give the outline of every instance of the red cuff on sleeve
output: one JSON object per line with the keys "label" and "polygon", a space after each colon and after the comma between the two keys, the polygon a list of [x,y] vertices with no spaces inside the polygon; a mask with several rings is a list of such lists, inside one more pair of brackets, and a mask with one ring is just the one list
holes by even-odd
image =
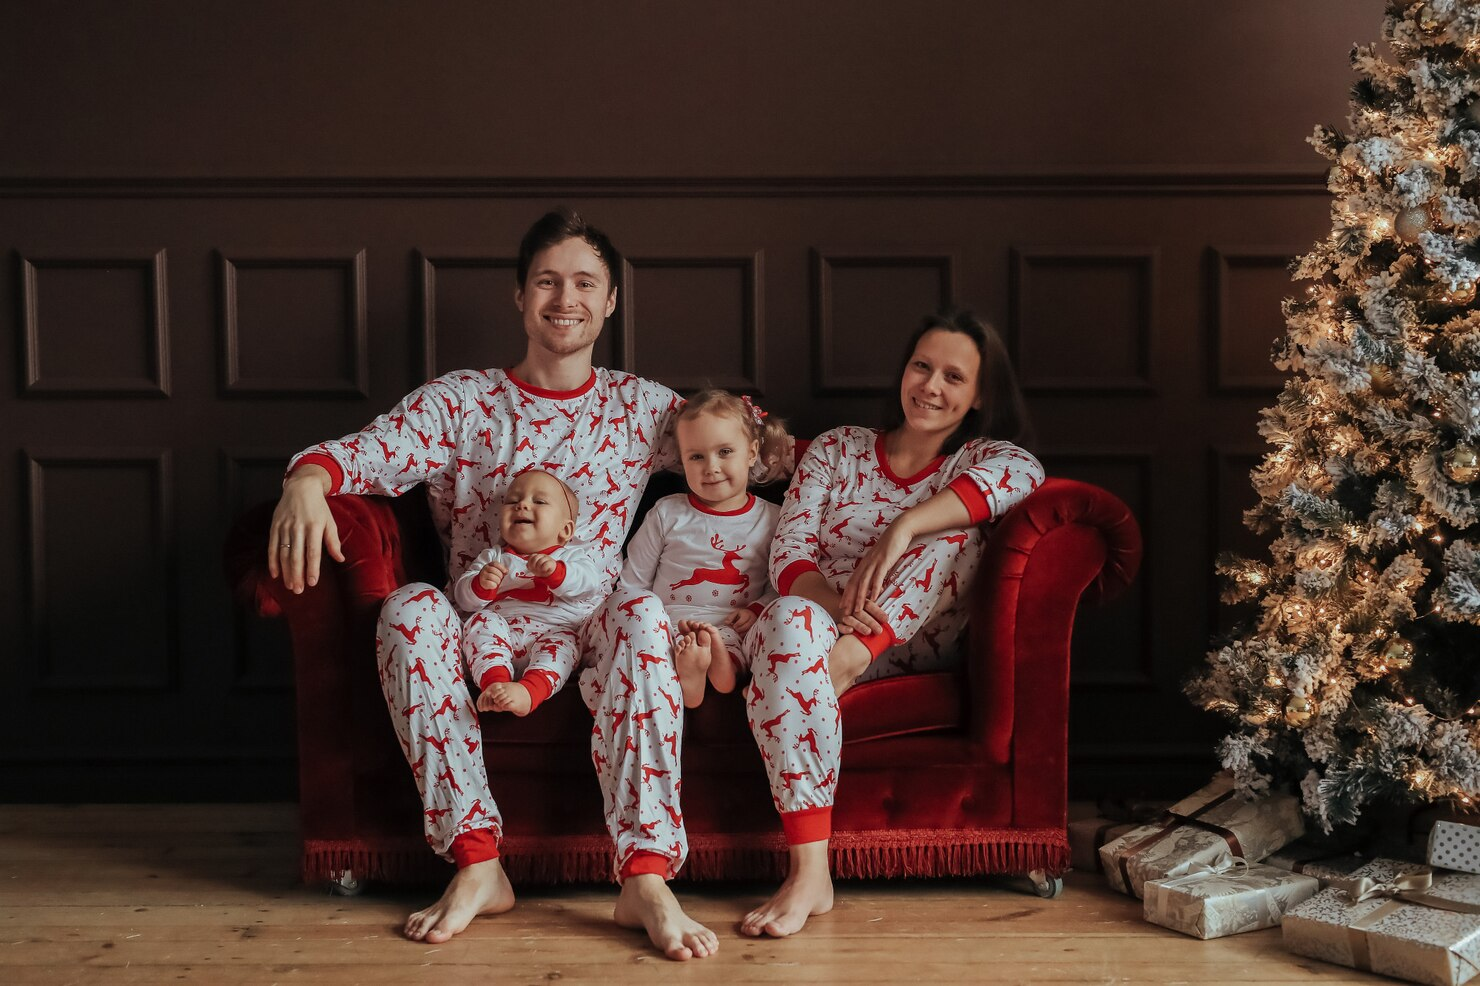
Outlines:
{"label": "red cuff on sleeve", "polygon": [[493,683],[507,682],[512,681],[512,675],[508,668],[501,666],[496,666],[486,671],[479,679],[479,689],[485,689]]}
{"label": "red cuff on sleeve", "polygon": [[531,711],[539,707],[553,692],[557,683],[554,675],[550,672],[540,669],[534,669],[526,672],[518,682],[529,694],[531,701]]}
{"label": "red cuff on sleeve", "polygon": [[559,587],[565,580],[567,573],[566,564],[562,561],[557,561],[553,572],[547,577],[537,580],[552,589]]}
{"label": "red cuff on sleeve", "polygon": [[968,475],[961,475],[946,486],[957,495],[967,509],[972,524],[978,524],[991,518],[991,507],[983,493]]}
{"label": "red cuff on sleeve", "polygon": [[777,580],[777,589],[779,594],[784,595],[790,594],[791,587],[797,578],[808,572],[820,572],[818,566],[810,560],[802,559],[789,564],[781,573]]}
{"label": "red cuff on sleeve", "polygon": [[745,608],[749,609],[758,619],[762,614],[765,608],[759,601],[750,604]]}
{"label": "red cuff on sleeve", "polygon": [[781,819],[786,842],[788,846],[828,840],[832,832],[831,821],[832,806],[822,806],[781,813]]}
{"label": "red cuff on sleeve", "polygon": [[479,580],[479,576],[475,574],[471,581],[470,586],[472,593],[478,598],[490,602],[495,601],[498,597],[498,587],[491,590],[483,588]]}
{"label": "red cuff on sleeve", "polygon": [[496,835],[492,829],[480,828],[461,833],[454,838],[450,846],[450,851],[459,869],[481,862],[500,857]]}
{"label": "red cuff on sleeve", "polygon": [[883,623],[882,628],[878,633],[865,635],[859,633],[856,638],[865,645],[872,658],[877,658],[883,651],[900,642],[892,629],[887,623]]}
{"label": "red cuff on sleeve", "polygon": [[632,853],[621,867],[619,874],[619,880],[625,880],[638,874],[654,874],[662,876],[666,879],[670,864],[670,860],[665,856],[659,853],[645,850],[637,850]]}
{"label": "red cuff on sleeve", "polygon": [[344,481],[344,472],[336,460],[332,457],[324,453],[312,452],[301,457],[294,465],[288,476],[292,475],[297,469],[307,465],[316,465],[322,467],[329,473],[331,481],[330,495],[339,493]]}

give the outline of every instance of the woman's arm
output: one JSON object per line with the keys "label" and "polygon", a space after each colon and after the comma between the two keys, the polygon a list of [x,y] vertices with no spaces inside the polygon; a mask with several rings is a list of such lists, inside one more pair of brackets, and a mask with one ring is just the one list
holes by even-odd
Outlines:
{"label": "woman's arm", "polygon": [[952,488],[947,487],[926,500],[899,513],[885,530],[876,543],[864,554],[841,595],[840,609],[844,616],[853,616],[866,609],[865,605],[878,597],[889,571],[916,538],[952,529],[963,529],[973,524],[971,513],[961,496]]}

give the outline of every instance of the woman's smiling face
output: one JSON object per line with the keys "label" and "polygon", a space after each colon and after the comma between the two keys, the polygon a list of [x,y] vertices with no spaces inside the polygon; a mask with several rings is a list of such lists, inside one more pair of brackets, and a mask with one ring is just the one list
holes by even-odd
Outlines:
{"label": "woman's smiling face", "polygon": [[975,344],[966,334],[945,329],[932,329],[920,338],[905,368],[900,387],[900,399],[907,427],[923,433],[947,436],[954,432],[969,411],[982,405],[978,386],[981,358]]}

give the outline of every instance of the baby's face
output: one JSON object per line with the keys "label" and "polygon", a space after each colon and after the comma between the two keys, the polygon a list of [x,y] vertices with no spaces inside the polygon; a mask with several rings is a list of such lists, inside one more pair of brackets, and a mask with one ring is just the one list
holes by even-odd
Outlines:
{"label": "baby's face", "polygon": [[500,517],[501,536],[506,546],[524,555],[562,544],[570,537],[574,527],[566,494],[559,482],[547,474],[538,472],[526,472],[516,477],[505,492]]}

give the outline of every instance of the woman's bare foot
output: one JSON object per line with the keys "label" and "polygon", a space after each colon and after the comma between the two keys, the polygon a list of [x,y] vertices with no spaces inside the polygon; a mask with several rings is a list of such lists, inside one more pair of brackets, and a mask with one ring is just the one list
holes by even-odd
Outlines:
{"label": "woman's bare foot", "polygon": [[785,937],[800,931],[809,916],[830,912],[834,897],[827,859],[828,842],[824,840],[791,847],[789,873],[775,895],[763,905],[746,915],[741,924],[741,932],[751,936]]}
{"label": "woman's bare foot", "polygon": [[409,915],[404,928],[404,935],[411,940],[442,943],[466,929],[474,917],[483,914],[495,914],[507,911],[514,906],[515,899],[512,887],[498,858],[470,865],[458,871],[439,900],[428,908]]}
{"label": "woman's bare foot", "polygon": [[645,930],[655,946],[671,959],[681,961],[696,957],[701,958],[715,954],[720,944],[714,932],[688,917],[662,877],[656,874],[637,874],[624,881],[614,912],[615,922],[622,927]]}
{"label": "woman's bare foot", "polygon": [[516,682],[496,682],[491,684],[480,693],[476,706],[480,712],[510,712],[519,717],[526,716],[530,711],[532,704],[530,693],[524,686]]}
{"label": "woman's bare foot", "polygon": [[718,693],[727,694],[734,691],[736,686],[736,673],[734,664],[718,630],[711,627],[704,630],[711,657],[707,675],[708,681]]}
{"label": "woman's bare foot", "polygon": [[829,655],[828,668],[837,696],[841,696],[868,667],[872,660],[872,656],[866,646],[855,635],[847,634],[839,637]]}
{"label": "woman's bare foot", "polygon": [[706,675],[710,667],[710,649],[701,642],[698,631],[684,633],[676,642],[674,648],[674,661],[682,692],[683,704],[689,708],[696,708],[702,703],[706,681]]}

